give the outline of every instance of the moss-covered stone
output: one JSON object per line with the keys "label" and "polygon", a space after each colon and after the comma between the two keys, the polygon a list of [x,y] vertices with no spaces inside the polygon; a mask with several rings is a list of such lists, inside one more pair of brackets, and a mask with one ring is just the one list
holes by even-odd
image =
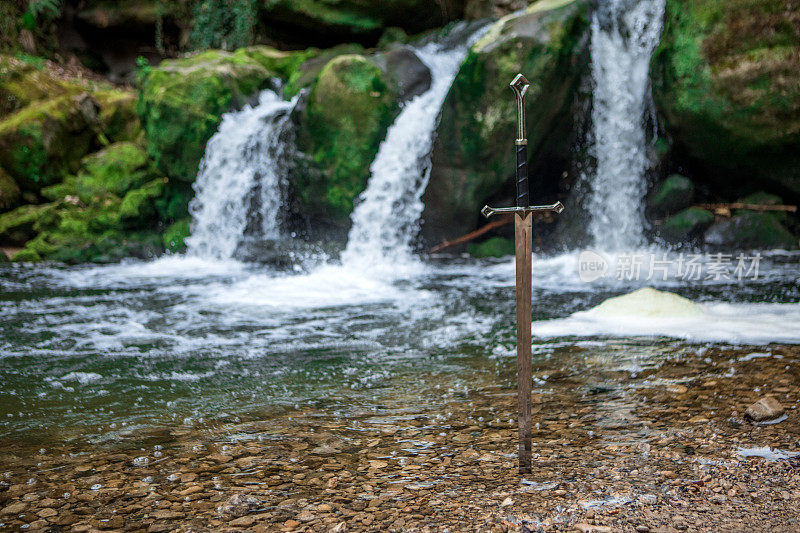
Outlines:
{"label": "moss-covered stone", "polygon": [[683,243],[698,236],[704,230],[713,224],[715,219],[714,215],[710,211],[697,207],[690,207],[671,216],[665,220],[659,231],[660,236],[665,242],[676,244]]}
{"label": "moss-covered stone", "polygon": [[19,246],[23,245],[35,236],[36,232],[34,226],[38,219],[43,217],[52,207],[48,204],[43,205],[25,205],[7,213],[0,215],[0,244],[4,245]]}
{"label": "moss-covered stone", "polygon": [[82,157],[90,151],[100,128],[98,113],[99,107],[97,101],[86,92],[76,96],[62,96],[48,100],[33,103],[0,121],[0,165],[12,176],[23,191],[37,191],[42,187],[54,182],[66,174],[76,171]]}
{"label": "moss-covered stone", "polygon": [[295,189],[299,200],[305,210],[339,225],[346,224],[355,199],[365,187],[369,174],[369,167],[390,124],[399,109],[395,95],[388,86],[383,71],[361,55],[343,55],[333,59],[324,68],[310,91],[307,104],[299,120],[297,146],[307,157],[301,160],[294,175]]}
{"label": "moss-covered stone", "polygon": [[481,243],[477,244],[472,243],[468,247],[468,252],[474,257],[482,258],[491,257],[498,258],[515,254],[515,245],[510,239],[499,237],[493,237]]}
{"label": "moss-covered stone", "polygon": [[185,239],[190,235],[190,228],[191,220],[188,218],[184,218],[169,226],[162,234],[162,242],[165,249],[170,252],[177,253],[185,251],[186,247]]}
{"label": "moss-covered stone", "polygon": [[[754,205],[774,206],[783,204],[782,197],[762,191],[760,191],[746,196],[738,200],[739,203]],[[773,211],[768,212],[779,221],[784,222],[787,220],[788,216],[787,212]],[[740,214],[752,211],[750,210],[740,210],[736,209],[735,213]]]}
{"label": "moss-covered stone", "polygon": [[705,243],[711,246],[730,249],[794,249],[798,248],[798,238],[791,234],[772,213],[762,213],[746,211],[731,218],[718,222],[708,229],[705,235]]}
{"label": "moss-covered stone", "polygon": [[580,0],[540,0],[523,13],[505,17],[491,27],[487,34],[473,46],[458,73],[445,101],[434,147],[432,173],[425,195],[424,230],[428,239],[436,241],[466,232],[474,228],[482,202],[499,190],[501,185],[513,176],[515,167],[512,136],[516,129],[516,101],[507,85],[518,72],[524,73],[531,83],[527,96],[527,127],[531,165],[542,147],[549,142],[548,135],[557,124],[569,119],[569,112],[585,63],[589,2]]}
{"label": "moss-covered stone", "polygon": [[143,135],[142,125],[136,112],[137,97],[135,91],[116,89],[106,89],[97,91],[93,94],[99,105],[99,118],[105,141],[112,143],[126,141],[141,142]]}
{"label": "moss-covered stone", "polygon": [[24,56],[16,57],[9,55],[0,55],[0,117],[6,116],[27,106],[33,102],[50,99],[60,96],[76,96],[87,90],[88,84],[84,81],[67,79],[63,74],[59,74],[55,65],[41,58],[28,58]]}
{"label": "moss-covered stone", "polygon": [[223,113],[242,106],[259,90],[265,88],[273,77],[287,77],[305,57],[305,52],[285,53],[266,47],[251,47],[231,53],[218,50],[210,50],[186,58],[164,61],[157,67],[151,69],[143,76],[137,110],[142,120],[148,143],[148,151],[159,169],[171,178],[193,182],[208,140],[217,129]]}
{"label": "moss-covered stone", "polygon": [[15,181],[0,167],[0,213],[7,211],[19,205],[21,195],[20,190]]}
{"label": "moss-covered stone", "polygon": [[651,197],[649,203],[651,207],[660,212],[665,213],[673,213],[690,206],[694,197],[694,184],[687,178],[677,174],[673,174],[666,179],[656,188]]}
{"label": "moss-covered stone", "polygon": [[746,190],[756,179],[795,197],[800,196],[800,47],[800,11],[788,8],[784,0],[725,1],[721,0],[667,0],[664,32],[652,62],[653,93],[656,104],[677,146],[704,170],[703,175],[716,186],[727,191]]}

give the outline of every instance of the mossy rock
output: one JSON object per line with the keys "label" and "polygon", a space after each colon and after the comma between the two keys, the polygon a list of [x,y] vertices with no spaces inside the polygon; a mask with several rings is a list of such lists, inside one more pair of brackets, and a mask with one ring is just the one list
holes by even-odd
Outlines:
{"label": "mossy rock", "polygon": [[65,175],[76,170],[82,157],[87,154],[94,145],[100,126],[98,113],[100,104],[86,92],[76,96],[62,96],[52,99],[33,103],[0,121],[0,165],[12,176],[23,191],[35,191],[58,180]]}
{"label": "mossy rock", "polygon": [[650,206],[656,210],[663,213],[673,213],[690,206],[694,197],[694,184],[687,178],[677,174],[673,174],[666,179],[657,187],[649,201]]}
{"label": "mossy rock", "polygon": [[783,0],[766,0],[729,2],[722,0],[667,0],[664,32],[651,64],[653,95],[664,124],[682,153],[687,153],[692,163],[704,170],[703,174],[714,186],[727,191],[744,191],[755,180],[796,197],[800,196],[800,52],[799,18]]}
{"label": "mossy rock", "polygon": [[137,109],[147,137],[148,151],[159,169],[171,178],[187,181],[194,181],[207,142],[217,129],[224,113],[242,106],[275,77],[287,77],[305,56],[305,52],[285,53],[266,47],[253,47],[232,52],[210,50],[185,58],[164,61],[158,66],[148,70],[142,81]]}
{"label": "mossy rock", "polygon": [[0,213],[10,210],[19,205],[21,196],[20,190],[13,178],[0,167]]}
{"label": "mossy rock", "polygon": [[100,106],[99,117],[103,133],[107,142],[112,143],[125,141],[140,142],[143,136],[142,125],[136,112],[137,96],[134,91],[117,89],[98,90],[93,95]]}
{"label": "mossy rock", "polygon": [[37,232],[34,228],[37,221],[48,213],[52,207],[49,203],[42,205],[25,205],[17,208],[12,211],[0,215],[0,244],[4,245],[19,246],[23,245],[36,236]]}
{"label": "mossy rock", "polygon": [[[783,201],[780,196],[761,191],[760,191],[746,196],[738,200],[738,202],[746,204],[771,206],[782,205]],[[779,221],[784,222],[787,220],[788,216],[787,212],[772,211],[768,212]],[[749,210],[736,210],[735,213],[740,214],[753,211]]]}
{"label": "mossy rock", "polygon": [[175,253],[179,253],[186,250],[186,245],[185,240],[190,234],[190,230],[191,218],[184,218],[169,226],[162,234],[162,244],[167,251]]}
{"label": "mossy rock", "polygon": [[500,191],[502,185],[514,176],[513,134],[516,130],[516,103],[508,84],[518,73],[523,72],[532,84],[527,93],[527,126],[530,166],[544,145],[552,141],[549,137],[555,126],[569,119],[570,108],[587,62],[589,1],[579,0],[540,0],[521,13],[505,17],[493,25],[485,36],[474,45],[461,66],[443,106],[434,147],[430,181],[424,196],[425,208],[423,229],[427,239],[436,242],[474,229],[480,209],[486,199]]}
{"label": "mossy rock", "polygon": [[55,200],[71,195],[86,203],[109,194],[121,196],[133,188],[139,186],[153,176],[153,171],[145,151],[141,146],[128,142],[122,142],[111,145],[100,151],[85,157],[82,161],[82,168],[76,175],[68,176],[62,183],[43,189],[42,193],[45,197]]}
{"label": "mossy rock", "polygon": [[79,80],[72,81],[56,71],[57,67],[45,59],[26,56],[15,57],[10,55],[0,55],[0,117],[4,117],[21,109],[36,101],[46,100],[61,96],[76,96],[87,91],[87,82]]}
{"label": "mossy rock", "polygon": [[388,85],[382,70],[361,55],[342,55],[331,60],[323,69],[310,91],[307,104],[299,119],[297,146],[307,157],[301,160],[293,176],[296,194],[304,210],[337,225],[346,225],[356,197],[364,190],[369,174],[369,167],[389,126],[399,110],[395,95]]}
{"label": "mossy rock", "polygon": [[287,83],[283,86],[283,95],[287,98],[294,97],[298,92],[304,88],[309,87],[315,82],[323,68],[334,58],[342,55],[355,54],[364,54],[364,48],[358,44],[349,43],[339,45],[325,50],[309,49],[306,52],[306,59],[289,75]]}
{"label": "mossy rock", "polygon": [[677,244],[685,242],[698,236],[703,231],[714,223],[715,217],[710,211],[697,207],[690,207],[671,216],[665,220],[659,231],[660,237],[670,243]]}
{"label": "mossy rock", "polygon": [[798,238],[789,232],[772,213],[762,213],[746,211],[729,219],[718,222],[708,229],[705,235],[705,242],[710,246],[727,249],[798,249]]}
{"label": "mossy rock", "polygon": [[471,256],[480,258],[493,257],[498,258],[515,254],[515,246],[513,241],[509,239],[500,237],[493,237],[481,243],[477,244],[472,243],[468,247],[468,251]]}

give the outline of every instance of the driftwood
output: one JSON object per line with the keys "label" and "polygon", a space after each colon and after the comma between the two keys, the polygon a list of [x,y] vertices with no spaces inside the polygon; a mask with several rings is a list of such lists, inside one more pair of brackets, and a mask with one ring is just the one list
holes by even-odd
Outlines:
{"label": "driftwood", "polygon": [[762,212],[767,211],[789,212],[793,213],[797,211],[797,206],[793,205],[777,205],[755,204],[751,204],[735,202],[736,203],[723,203],[699,204],[698,207],[711,210],[717,215],[726,216],[731,216],[731,209],[743,209]]}
{"label": "driftwood", "polygon": [[431,249],[429,253],[435,253],[449,247],[468,242],[491,230],[513,222],[513,216],[507,215],[488,223],[480,228],[455,239],[450,241],[446,240]]}

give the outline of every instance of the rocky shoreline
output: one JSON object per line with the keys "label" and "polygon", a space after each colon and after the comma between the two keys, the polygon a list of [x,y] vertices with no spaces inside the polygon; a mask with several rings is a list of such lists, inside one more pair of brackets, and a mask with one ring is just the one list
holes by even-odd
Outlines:
{"label": "rocky shoreline", "polygon": [[[445,395],[437,408],[409,409],[406,414],[383,418],[372,412],[343,417],[317,410],[299,409],[272,418],[201,427],[161,427],[114,446],[56,442],[43,445],[4,437],[0,454],[0,529],[9,531],[108,530],[160,532],[217,530],[246,531],[796,531],[800,525],[800,420],[796,414],[800,399],[800,347],[771,345],[759,349],[673,346],[622,367],[607,355],[577,345],[565,357],[544,359],[534,364],[534,473],[521,479],[516,470],[515,396],[506,379],[513,375],[513,359],[502,360],[500,375],[485,379],[473,389]],[[745,414],[746,408],[766,396],[772,396],[786,412],[777,423],[754,423]]]}

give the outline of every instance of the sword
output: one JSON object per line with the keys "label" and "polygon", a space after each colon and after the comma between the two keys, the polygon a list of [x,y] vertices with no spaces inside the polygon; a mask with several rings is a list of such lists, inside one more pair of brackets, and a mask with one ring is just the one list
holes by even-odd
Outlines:
{"label": "sword", "polygon": [[481,212],[486,218],[499,213],[514,213],[515,221],[516,277],[517,341],[518,391],[519,472],[525,474],[531,472],[531,399],[532,377],[531,334],[532,294],[531,282],[532,274],[532,213],[545,211],[562,212],[564,208],[560,201],[551,205],[529,206],[529,190],[527,160],[527,142],[525,130],[524,96],[530,84],[522,74],[518,74],[509,85],[515,94],[517,106],[516,173],[516,207],[500,208],[483,207]]}

